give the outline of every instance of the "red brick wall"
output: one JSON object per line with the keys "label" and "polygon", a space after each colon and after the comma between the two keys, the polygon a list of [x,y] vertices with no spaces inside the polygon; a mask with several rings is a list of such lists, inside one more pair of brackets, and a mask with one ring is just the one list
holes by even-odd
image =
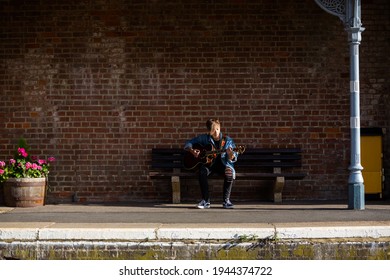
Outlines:
{"label": "red brick wall", "polygon": [[[186,139],[204,131],[205,120],[209,117],[221,118],[224,131],[234,138],[237,143],[253,147],[302,147],[304,154],[303,170],[310,175],[300,182],[288,182],[284,194],[284,199],[347,199],[349,156],[349,50],[346,33],[340,20],[322,10],[311,0],[300,1],[286,0],[166,1],[82,0],[72,1],[34,0],[16,1],[6,0],[0,2],[0,95],[0,155],[3,160],[11,155],[19,137],[24,136],[35,153],[55,156],[58,160],[50,175],[49,200],[53,202],[88,201],[92,202],[142,200],[170,201],[168,181],[152,182],[148,176],[151,147],[182,146]],[[389,39],[389,2],[385,0],[362,1],[362,21],[365,28],[361,48],[361,126],[389,127]],[[232,195],[237,199],[262,198],[257,187],[238,183]],[[196,201],[200,191],[195,187],[183,187],[183,197]],[[385,163],[389,167],[389,145],[385,135]]]}

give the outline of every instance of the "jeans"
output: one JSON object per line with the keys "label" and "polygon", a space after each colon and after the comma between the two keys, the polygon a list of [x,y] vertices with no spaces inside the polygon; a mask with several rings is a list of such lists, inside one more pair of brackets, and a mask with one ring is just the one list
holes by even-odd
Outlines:
{"label": "jeans", "polygon": [[218,158],[214,164],[210,166],[205,165],[201,165],[199,172],[199,182],[201,190],[202,198],[206,201],[210,202],[209,191],[208,176],[215,172],[219,174],[224,175],[223,192],[223,201],[227,201],[231,199],[230,198],[232,187],[234,182],[233,175],[231,168],[225,167],[219,158]]}

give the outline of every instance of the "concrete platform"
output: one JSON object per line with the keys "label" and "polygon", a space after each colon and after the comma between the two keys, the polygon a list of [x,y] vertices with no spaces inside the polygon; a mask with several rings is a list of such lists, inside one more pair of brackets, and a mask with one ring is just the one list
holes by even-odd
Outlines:
{"label": "concrete platform", "polygon": [[366,209],[358,211],[347,209],[347,205],[340,203],[314,202],[302,203],[287,202],[283,204],[261,203],[255,204],[245,203],[237,204],[235,209],[231,210],[223,209],[219,204],[209,209],[197,209],[191,204],[161,204],[141,203],[125,205],[49,205],[32,208],[18,208],[0,207],[0,241],[15,240],[35,241],[66,240],[121,240],[141,241],[176,240],[223,240],[246,237],[289,239],[332,238],[390,238],[390,203],[386,202],[372,203],[366,205]]}

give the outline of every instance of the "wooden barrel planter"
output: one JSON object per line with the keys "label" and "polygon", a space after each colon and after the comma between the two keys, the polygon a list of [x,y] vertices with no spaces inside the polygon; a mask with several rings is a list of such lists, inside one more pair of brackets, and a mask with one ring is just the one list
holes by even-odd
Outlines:
{"label": "wooden barrel planter", "polygon": [[4,202],[6,206],[13,207],[31,207],[42,206],[44,205],[46,185],[46,178],[11,178],[4,182],[3,186],[4,192]]}

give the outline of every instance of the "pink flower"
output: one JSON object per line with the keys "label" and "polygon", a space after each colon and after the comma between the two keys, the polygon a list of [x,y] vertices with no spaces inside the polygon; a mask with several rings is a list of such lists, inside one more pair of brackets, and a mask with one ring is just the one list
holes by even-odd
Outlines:
{"label": "pink flower", "polygon": [[6,164],[4,161],[0,161],[0,167],[4,167]]}
{"label": "pink flower", "polygon": [[0,175],[4,174],[5,171],[2,169],[0,169]]}
{"label": "pink flower", "polygon": [[47,163],[46,160],[38,160],[38,162],[41,166],[42,165]]}
{"label": "pink flower", "polygon": [[48,160],[50,162],[54,162],[55,160],[55,158],[53,157],[49,157]]}
{"label": "pink flower", "polygon": [[38,165],[35,163],[32,164],[32,169],[37,169]]}
{"label": "pink flower", "polygon": [[24,148],[18,148],[18,154],[24,157],[27,157],[28,155]]}
{"label": "pink flower", "polygon": [[27,162],[25,166],[26,166],[26,169],[28,169],[32,168],[33,165],[29,162]]}
{"label": "pink flower", "polygon": [[17,162],[16,161],[15,159],[10,159],[10,164],[13,165]]}

